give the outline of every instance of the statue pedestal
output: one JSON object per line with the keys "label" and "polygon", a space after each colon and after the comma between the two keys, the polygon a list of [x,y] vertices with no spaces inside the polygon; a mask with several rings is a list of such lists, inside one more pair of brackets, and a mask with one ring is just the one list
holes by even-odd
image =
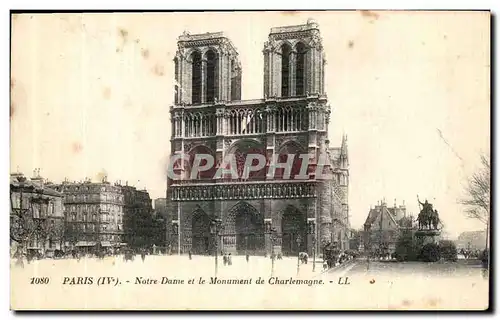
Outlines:
{"label": "statue pedestal", "polygon": [[438,243],[440,239],[441,231],[439,230],[427,230],[423,229],[425,230],[417,230],[415,233],[415,237],[420,240],[418,241],[422,244],[420,245],[425,245],[429,243]]}

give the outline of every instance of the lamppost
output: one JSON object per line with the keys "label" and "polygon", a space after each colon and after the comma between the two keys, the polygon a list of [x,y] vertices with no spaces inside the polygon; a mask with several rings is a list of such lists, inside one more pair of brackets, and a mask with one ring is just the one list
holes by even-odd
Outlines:
{"label": "lamppost", "polygon": [[312,238],[312,243],[313,261],[313,272],[315,272],[315,265],[316,257],[315,259],[316,251],[316,237],[315,226],[315,222],[314,218],[308,221],[308,234],[310,234]]}
{"label": "lamppost", "polygon": [[[23,207],[23,190],[25,186],[26,177],[20,175],[17,179],[18,184],[17,188],[13,188],[13,186],[11,183],[10,192],[10,202],[11,206],[10,223],[11,223],[10,230],[10,239],[16,242],[20,245],[21,252],[25,249],[24,247],[29,239],[28,234],[29,223],[28,218],[28,211],[30,210],[29,206],[26,208]],[[16,191],[12,189],[19,189],[19,197],[17,197],[16,192]],[[16,205],[19,203],[19,206]]]}
{"label": "lamppost", "polygon": [[271,247],[271,262],[272,260],[271,269],[271,276],[273,276],[274,272],[275,258],[276,260],[275,254],[274,247],[276,244],[278,239],[276,227],[269,227],[267,231],[270,237]]}
{"label": "lamppost", "polygon": [[218,264],[218,244],[220,231],[222,227],[222,220],[218,218],[211,220],[210,227],[210,233],[214,236],[215,240],[215,276],[217,276]]}
{"label": "lamppost", "polygon": [[177,238],[177,254],[179,255],[181,254],[180,249],[180,245],[179,228],[179,224],[178,220],[174,220],[173,222],[172,220],[172,233],[175,238]]}
{"label": "lamppost", "polygon": [[302,236],[298,235],[296,240],[298,247],[297,245],[298,250],[297,271],[297,275],[299,274],[300,268],[300,245],[302,241],[301,237]]}

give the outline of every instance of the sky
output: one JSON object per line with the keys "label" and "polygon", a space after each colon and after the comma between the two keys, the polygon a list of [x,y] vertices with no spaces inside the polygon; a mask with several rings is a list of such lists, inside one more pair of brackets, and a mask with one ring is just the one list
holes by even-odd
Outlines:
{"label": "sky", "polygon": [[389,205],[406,203],[408,213],[416,215],[418,211],[417,195],[432,202],[439,212],[448,236],[454,238],[462,231],[483,229],[484,225],[464,217],[464,208],[458,204],[467,177],[480,166],[480,153],[489,153],[490,139],[490,18],[487,12],[390,12],[345,11],[341,12],[287,12],[100,14],[64,14],[16,15],[12,19],[11,74],[11,170],[31,175],[34,168],[41,168],[41,175],[53,181],[93,179],[98,182],[105,174],[110,182],[118,181],[149,190],[152,198],[164,197],[166,186],[165,169],[170,151],[170,121],[169,108],[173,102],[173,60],[176,50],[176,39],[184,31],[195,33],[224,31],[238,49],[242,67],[242,99],[254,99],[263,97],[263,47],[271,27],[304,24],[311,17],[319,23],[327,62],[325,74],[326,91],[332,111],[329,133],[331,146],[340,146],[342,134],[348,135],[350,170],[349,201],[352,227],[361,228],[371,207],[384,198]]}

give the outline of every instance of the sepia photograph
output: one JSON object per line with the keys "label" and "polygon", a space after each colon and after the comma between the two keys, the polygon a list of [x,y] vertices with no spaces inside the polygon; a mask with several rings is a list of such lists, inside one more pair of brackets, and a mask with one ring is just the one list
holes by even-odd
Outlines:
{"label": "sepia photograph", "polygon": [[491,308],[490,292],[491,126],[491,13],[487,11],[415,11],[323,10],[319,11],[21,12],[10,12],[10,310],[261,310],[265,311],[322,310],[428,310],[483,311]]}

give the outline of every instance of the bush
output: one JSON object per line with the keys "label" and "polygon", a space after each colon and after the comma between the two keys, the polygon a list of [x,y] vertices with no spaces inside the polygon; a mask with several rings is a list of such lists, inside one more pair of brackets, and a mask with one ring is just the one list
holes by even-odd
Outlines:
{"label": "bush", "polygon": [[397,242],[395,251],[394,256],[398,261],[415,261],[417,257],[418,247],[412,236],[411,232],[403,232],[399,237]]}
{"label": "bush", "polygon": [[429,243],[425,245],[424,245],[421,250],[419,255],[419,259],[418,260],[425,262],[435,262],[440,260],[440,246],[434,243]]}
{"label": "bush", "polygon": [[453,241],[447,240],[441,240],[439,244],[440,253],[440,257],[447,261],[457,261],[458,259],[457,249],[455,244]]}

